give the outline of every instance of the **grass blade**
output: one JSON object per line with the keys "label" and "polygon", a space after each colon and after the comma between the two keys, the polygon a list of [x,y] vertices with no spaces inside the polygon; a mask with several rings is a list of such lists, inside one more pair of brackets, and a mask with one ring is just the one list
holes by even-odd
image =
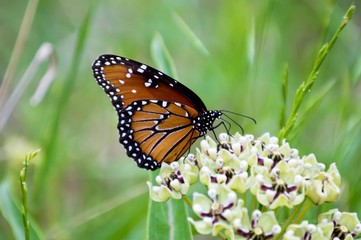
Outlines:
{"label": "grass blade", "polygon": [[30,0],[28,3],[22,22],[20,28],[18,36],[15,43],[14,50],[12,53],[9,64],[6,70],[4,78],[0,87],[0,106],[2,106],[7,96],[8,89],[15,73],[17,66],[22,54],[25,44],[27,38],[32,25],[39,1],[40,0]]}
{"label": "grass blade", "polygon": [[[39,82],[39,86],[38,88],[46,82],[47,86],[43,87],[42,94],[43,95],[45,94],[54,77],[56,66],[54,59],[53,46],[49,43],[43,43],[39,49],[15,88],[3,106],[4,107],[0,107],[0,132],[3,130],[7,122],[15,108],[18,102],[24,93],[27,89],[36,72],[37,72],[44,61],[48,61],[49,63],[48,69]],[[42,98],[38,98],[37,101],[39,102]]]}
{"label": "grass blade", "polygon": [[151,52],[152,58],[158,68],[174,78],[177,79],[178,77],[175,65],[173,61],[169,52],[164,43],[164,41],[160,33],[156,33],[153,38],[151,45]]}
{"label": "grass blade", "polygon": [[174,19],[181,31],[182,31],[192,44],[196,50],[197,50],[202,54],[205,56],[207,56],[209,55],[209,51],[208,50],[203,43],[196,35],[191,29],[185,22],[178,14],[174,13],[173,16]]}
{"label": "grass blade", "polygon": [[285,64],[283,73],[282,82],[282,105],[280,115],[280,127],[284,126],[285,125],[286,117],[287,99],[288,80],[289,79],[288,72],[288,66],[289,65]]}
{"label": "grass blade", "polygon": [[279,133],[278,138],[280,142],[287,137],[292,130],[298,117],[298,110],[301,105],[306,94],[309,92],[316,80],[321,66],[325,59],[328,55],[343,29],[348,23],[352,17],[356,6],[352,4],[346,13],[342,22],[340,26],[330,41],[322,46],[316,58],[311,72],[307,79],[303,82],[297,90],[295,95],[291,113],[286,123]]}
{"label": "grass blade", "polygon": [[94,3],[89,9],[86,16],[82,23],[76,43],[73,57],[71,67],[69,71],[60,96],[57,102],[54,107],[58,111],[55,111],[50,128],[49,133],[45,138],[44,143],[44,158],[45,160],[40,167],[36,180],[34,188],[34,194],[35,198],[34,201],[39,204],[45,191],[44,192],[45,185],[48,181],[48,177],[50,176],[51,168],[54,164],[55,158],[56,144],[58,136],[59,126],[74,86],[77,78],[78,68],[78,64],[84,51],[86,41],[94,8]]}

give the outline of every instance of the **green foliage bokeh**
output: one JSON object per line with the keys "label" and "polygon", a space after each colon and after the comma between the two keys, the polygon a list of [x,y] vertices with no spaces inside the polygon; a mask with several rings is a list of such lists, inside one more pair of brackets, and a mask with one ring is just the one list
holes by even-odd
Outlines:
{"label": "green foliage bokeh", "polygon": [[[32,149],[42,148],[42,152],[30,164],[28,176],[29,200],[28,207],[34,223],[47,239],[141,239],[145,237],[146,217],[148,198],[146,182],[149,174],[144,170],[138,169],[118,142],[117,117],[108,99],[92,77],[91,64],[99,54],[111,53],[131,58],[155,67],[155,61],[151,56],[151,43],[155,36],[161,36],[175,64],[179,80],[199,95],[209,109],[225,109],[254,117],[257,121],[257,126],[245,119],[237,119],[249,134],[259,135],[265,132],[278,135],[281,107],[289,114],[294,94],[300,83],[306,79],[311,70],[313,62],[322,44],[330,39],[352,1],[299,1],[295,0],[281,1],[216,1],[212,0],[192,1],[126,1],[122,0],[84,1],[40,1],[23,51],[10,86],[11,93],[43,41],[53,44],[57,61],[57,73],[54,81],[42,102],[34,107],[28,102],[36,88],[40,72],[25,91],[9,121],[0,136],[0,182],[7,183],[15,205],[21,201],[18,178],[24,156]],[[356,12],[351,22],[342,33],[321,69],[316,83],[300,110],[302,114],[289,138],[291,145],[298,148],[302,154],[315,153],[319,162],[328,164],[336,162],[343,178],[343,193],[335,206],[345,211],[361,213],[360,190],[361,172],[358,167],[361,161],[358,152],[361,146],[361,43],[361,15],[356,4]],[[4,76],[15,43],[27,2],[1,0],[0,17],[0,75]],[[13,209],[2,208],[0,214],[0,239],[13,239],[15,234],[8,217]],[[289,76],[286,103],[282,97],[282,76],[287,63]],[[47,149],[56,120],[58,129],[51,150]],[[231,133],[241,130],[233,125]],[[44,171],[40,171],[47,161],[48,166]],[[79,38],[82,29],[87,32]],[[84,26],[88,15],[88,25]]]}

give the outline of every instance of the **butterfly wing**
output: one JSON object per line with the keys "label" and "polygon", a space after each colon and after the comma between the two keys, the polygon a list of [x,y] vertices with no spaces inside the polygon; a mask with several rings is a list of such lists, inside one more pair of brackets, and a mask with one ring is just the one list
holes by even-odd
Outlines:
{"label": "butterfly wing", "polygon": [[114,107],[119,108],[125,108],[131,103],[138,100],[152,100],[156,99],[171,102],[177,102],[191,107],[195,109],[199,112],[207,111],[206,107],[200,98],[191,90],[177,81],[163,73],[151,67],[133,60],[114,55],[102,55],[93,63],[93,74],[99,85],[103,87],[105,91],[111,98]]}
{"label": "butterfly wing", "polygon": [[193,129],[193,121],[189,118],[190,114],[196,114],[194,109],[182,104],[157,100],[144,100],[131,103],[121,114],[120,121],[118,125],[120,136],[120,141],[126,149],[128,156],[132,157],[137,163],[139,167],[145,168],[153,170],[160,166],[160,163],[165,162],[170,163],[182,156],[200,134],[197,130]]}
{"label": "butterfly wing", "polygon": [[93,63],[93,74],[99,84],[111,99],[113,105],[118,113],[119,119],[118,127],[120,136],[120,141],[124,146],[128,155],[134,159],[139,167],[154,170],[159,167],[161,162],[166,162],[170,163],[182,156],[201,133],[194,126],[194,120],[198,117],[200,113],[207,111],[205,106],[201,99],[192,91],[180,83],[163,73],[151,67],[135,61],[114,55],[102,55]]}

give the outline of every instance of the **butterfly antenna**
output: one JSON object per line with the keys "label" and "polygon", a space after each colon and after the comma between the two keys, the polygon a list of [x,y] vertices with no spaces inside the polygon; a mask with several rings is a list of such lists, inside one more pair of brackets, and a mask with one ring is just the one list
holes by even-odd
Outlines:
{"label": "butterfly antenna", "polygon": [[[226,117],[229,119],[234,123],[241,129],[242,133],[243,136],[244,134],[244,129],[240,124],[230,117],[228,115],[224,114],[222,115]],[[223,118],[222,119],[225,121]]]}
{"label": "butterfly antenna", "polygon": [[249,116],[234,112],[227,110],[220,110],[220,112],[221,112],[230,119],[234,122],[237,123],[227,115],[223,113],[229,113],[242,117],[246,118],[254,122],[254,124],[257,124],[256,120],[253,118]]}
{"label": "butterfly antenna", "polygon": [[[256,120],[254,118],[241,114],[226,110],[222,110],[220,111],[224,114],[222,115],[227,118],[238,126],[242,131],[242,136],[244,133],[244,128],[237,122],[227,114],[225,113],[228,113],[243,117],[251,120],[256,124]],[[223,118],[221,119],[226,122],[228,122]]]}

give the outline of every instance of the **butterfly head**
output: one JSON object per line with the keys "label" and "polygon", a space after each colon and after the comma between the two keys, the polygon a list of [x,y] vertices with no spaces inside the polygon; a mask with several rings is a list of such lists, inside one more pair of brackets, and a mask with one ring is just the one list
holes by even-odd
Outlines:
{"label": "butterfly head", "polygon": [[199,114],[199,116],[195,119],[193,121],[193,125],[198,132],[200,132],[200,136],[204,136],[207,132],[212,130],[219,126],[218,125],[214,126],[214,122],[218,119],[220,119],[222,115],[222,113],[221,111],[213,110],[209,110],[211,111],[206,111]]}

